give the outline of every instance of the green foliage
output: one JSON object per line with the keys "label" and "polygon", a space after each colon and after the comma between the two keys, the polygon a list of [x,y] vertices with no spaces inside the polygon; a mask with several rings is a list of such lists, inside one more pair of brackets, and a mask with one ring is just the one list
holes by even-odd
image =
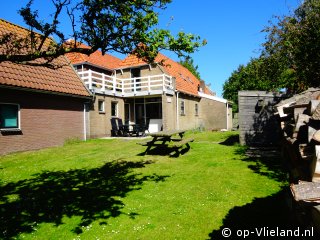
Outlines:
{"label": "green foliage", "polygon": [[198,65],[195,65],[193,59],[189,56],[185,57],[185,58],[180,60],[179,63],[185,67],[195,76],[199,79],[201,79],[200,74],[198,70]]}
{"label": "green foliage", "polygon": [[228,99],[234,101],[234,110],[237,110],[237,98],[238,90],[255,90],[278,91],[279,89],[286,88],[287,92],[293,94],[304,90],[309,87],[319,87],[320,79],[320,2],[313,0],[306,0],[296,9],[292,16],[278,17],[266,28],[262,31],[267,33],[266,40],[261,47],[263,47],[260,57],[251,60],[246,66],[239,66],[238,70],[234,71],[225,83],[223,87],[223,96]]}
{"label": "green foliage", "polygon": [[251,59],[247,65],[240,65],[237,70],[232,73],[228,80],[224,83],[223,88],[223,97],[233,102],[233,112],[238,112],[238,91],[243,90],[264,90],[269,91],[277,89],[277,85],[275,81],[269,79],[266,75],[268,75],[263,71],[267,71],[271,69],[264,69],[262,65],[266,64],[266,60],[261,58]]}
{"label": "green foliage", "polygon": [[306,0],[297,8],[292,16],[287,16],[277,21],[277,22],[264,30],[268,35],[267,40],[264,44],[264,50],[261,55],[276,62],[281,70],[274,76],[276,80],[291,92],[299,92],[309,87],[318,87],[320,80],[320,2],[313,0]]}
{"label": "green foliage", "polygon": [[[172,51],[182,56],[193,52],[201,46],[205,44],[205,41],[200,42],[200,37],[192,34],[187,34],[181,31],[174,37],[169,30],[157,29],[159,11],[164,10],[171,0],[136,0],[132,1],[112,0],[77,0],[73,1],[67,0],[52,0],[52,6],[54,14],[44,20],[39,18],[38,10],[33,9],[33,4],[34,0],[29,0],[28,4],[18,11],[31,30],[30,36],[24,36],[22,39],[32,39],[29,41],[21,41],[21,36],[15,36],[12,34],[7,34],[0,39],[0,43],[2,47],[10,46],[7,50],[5,54],[0,55],[0,60],[25,61],[43,57],[48,59],[52,59],[68,52],[80,52],[89,54],[99,49],[104,53],[111,51],[127,54],[132,52],[150,62],[154,60],[159,50],[167,50]],[[70,36],[66,36],[59,29],[61,25],[60,18],[66,12],[70,20],[69,24],[72,31],[71,37],[74,41],[66,43]],[[79,42],[87,43],[91,48],[87,49],[79,48]],[[51,42],[49,45],[45,43],[49,41],[51,36],[58,40],[57,44]],[[17,44],[15,51],[13,42],[25,43],[25,45]],[[23,56],[16,53],[23,49]],[[42,35],[34,34],[34,30]]]}

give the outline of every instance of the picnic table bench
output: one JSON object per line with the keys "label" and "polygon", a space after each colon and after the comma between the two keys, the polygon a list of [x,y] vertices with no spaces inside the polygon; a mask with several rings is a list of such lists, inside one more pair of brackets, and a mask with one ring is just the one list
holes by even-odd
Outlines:
{"label": "picnic table bench", "polygon": [[[188,149],[190,148],[190,147],[189,143],[194,141],[194,139],[192,138],[183,138],[184,136],[185,130],[170,130],[166,131],[162,131],[148,134],[153,137],[151,140],[143,142],[136,143],[143,146],[147,146],[147,148],[143,154],[144,155],[148,153],[151,149],[152,147],[156,147],[159,146],[165,148],[171,148],[176,151],[178,155],[180,154],[179,149],[183,147],[185,144]],[[178,135],[179,137],[172,138],[172,137]]]}

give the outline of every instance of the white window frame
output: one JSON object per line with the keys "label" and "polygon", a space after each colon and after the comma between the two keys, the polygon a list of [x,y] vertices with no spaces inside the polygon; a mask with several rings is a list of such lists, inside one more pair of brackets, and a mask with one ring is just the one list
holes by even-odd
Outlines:
{"label": "white window frame", "polygon": [[[186,114],[185,105],[185,100],[184,99],[180,99],[180,115],[183,116]],[[183,110],[182,108],[183,105]]]}
{"label": "white window frame", "polygon": [[0,128],[0,131],[21,131],[21,117],[20,108],[20,104],[14,103],[6,103],[0,102],[0,105],[16,105],[18,108],[18,124],[17,128]]}
{"label": "white window frame", "polygon": [[[115,101],[111,101],[111,117],[118,117],[118,102]],[[115,104],[115,115],[113,115],[112,106],[112,104]]]}
{"label": "white window frame", "polygon": [[[105,113],[105,101],[101,99],[99,99],[98,102],[98,109],[99,113]],[[102,105],[101,104],[102,108],[101,110],[100,108],[100,102]]]}

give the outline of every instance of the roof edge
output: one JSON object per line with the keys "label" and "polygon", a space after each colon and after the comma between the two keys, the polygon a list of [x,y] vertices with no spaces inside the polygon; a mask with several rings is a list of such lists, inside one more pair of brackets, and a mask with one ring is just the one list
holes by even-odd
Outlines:
{"label": "roof edge", "polygon": [[210,95],[200,92],[198,92],[199,96],[205,98],[212,100],[218,101],[219,102],[226,103],[229,102],[225,99],[218,97]]}
{"label": "roof edge", "polygon": [[89,93],[90,95],[88,96],[72,94],[64,93],[60,92],[50,91],[38,89],[24,87],[20,87],[11,85],[8,85],[0,84],[0,88],[4,88],[16,90],[23,91],[33,92],[40,93],[48,94],[52,95],[56,95],[70,97],[84,99],[92,99],[92,95],[93,94]]}

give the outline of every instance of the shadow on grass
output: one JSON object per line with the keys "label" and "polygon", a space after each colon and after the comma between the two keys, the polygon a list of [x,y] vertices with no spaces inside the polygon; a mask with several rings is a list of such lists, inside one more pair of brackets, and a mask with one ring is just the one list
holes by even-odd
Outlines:
{"label": "shadow on grass", "polygon": [[[252,170],[252,171],[256,173],[278,181],[283,182],[287,180],[288,176],[288,172],[285,166],[279,150],[275,147],[256,147],[256,148],[238,145],[235,151],[236,154],[241,156],[241,160],[249,163],[248,168]],[[218,143],[226,146],[233,146],[239,143],[239,135],[238,134],[228,137],[225,141]]]}
{"label": "shadow on grass", "polygon": [[227,139],[222,142],[219,143],[219,144],[228,146],[232,146],[236,144],[239,144],[239,134],[237,134],[235,135],[229,136]]}
{"label": "shadow on grass", "polygon": [[[209,235],[209,239],[223,239],[222,233],[224,228],[229,228],[233,234],[228,239],[264,239],[263,234],[259,237],[258,233],[264,228],[270,230],[276,230],[276,228],[288,230],[293,230],[297,229],[297,225],[295,219],[285,201],[289,193],[285,190],[282,190],[277,193],[264,198],[255,198],[252,202],[240,207],[235,207],[230,210],[223,221],[223,225],[217,230],[212,231]],[[239,235],[242,233],[238,230],[249,230],[247,237],[241,236],[237,236],[237,230]],[[301,229],[304,227],[300,225]],[[305,229],[308,229],[306,225]]]}
{"label": "shadow on grass", "polygon": [[248,168],[254,172],[260,175],[265,176],[271,179],[273,179],[279,182],[286,182],[288,179],[288,171],[285,165],[284,161],[281,156],[279,149],[274,147],[266,147],[252,148],[242,147],[240,145],[236,152],[238,154],[244,157],[241,160],[249,163]]}
{"label": "shadow on grass", "polygon": [[173,158],[177,158],[181,155],[183,155],[187,153],[190,149],[190,146],[186,146],[179,148],[170,147],[167,145],[157,145],[153,147],[151,147],[153,148],[147,151],[149,152],[143,152],[139,154],[138,155],[138,156],[151,155],[168,156]]}
{"label": "shadow on grass", "polygon": [[[135,168],[142,168],[151,163],[151,161],[132,162],[128,161],[119,160],[105,163],[102,167],[90,169],[78,169],[67,171],[61,171],[51,172],[47,171],[37,174],[33,178],[10,183],[0,186],[0,218],[1,222],[0,229],[0,239],[9,239],[14,238],[21,233],[28,233],[32,232],[35,224],[46,223],[53,223],[57,226],[63,224],[62,219],[64,217],[81,216],[81,223],[74,230],[75,233],[82,233],[82,227],[90,225],[93,221],[98,220],[104,221],[111,217],[116,217],[122,214],[121,210],[124,206],[123,202],[119,199],[126,196],[128,192],[140,189],[143,183],[147,181],[151,181],[155,182],[164,181],[168,176],[161,176],[154,174],[147,176],[133,172]],[[134,218],[138,213],[132,212],[127,214]]]}
{"label": "shadow on grass", "polygon": [[[265,233],[260,232],[264,230],[276,230],[277,228],[287,230],[296,230],[298,226],[301,231],[306,230],[311,231],[311,227],[303,224],[297,220],[297,213],[291,209],[292,197],[288,187],[284,187],[279,192],[264,198],[255,198],[252,202],[242,206],[231,208],[223,220],[223,224],[220,229],[214,230],[209,234],[209,239],[222,239],[224,238],[222,234],[225,228],[230,228],[232,235],[227,239],[269,239],[270,237],[264,237]],[[287,170],[285,166],[279,150],[274,147],[257,147],[257,148],[242,146],[238,145],[236,148],[235,153],[241,157],[240,160],[248,163],[248,168],[252,170],[255,173],[276,181],[285,185],[287,185],[288,177]],[[238,143],[238,136],[232,136],[219,144],[230,146]],[[249,236],[244,237],[244,232],[239,231],[238,230],[248,230]],[[237,230],[239,232],[243,236],[237,236]],[[317,239],[315,238],[305,238],[308,239]],[[259,232],[262,235],[259,237]]]}

